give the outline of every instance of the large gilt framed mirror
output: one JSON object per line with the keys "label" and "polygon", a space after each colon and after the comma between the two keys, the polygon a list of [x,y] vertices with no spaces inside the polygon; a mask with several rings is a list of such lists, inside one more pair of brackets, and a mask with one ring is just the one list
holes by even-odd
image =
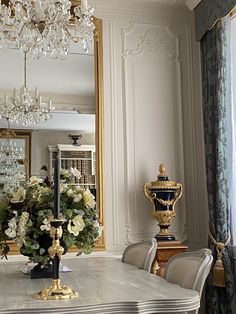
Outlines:
{"label": "large gilt framed mirror", "polygon": [[[27,126],[12,123],[10,127],[18,132],[30,132],[31,136],[31,148],[29,154],[31,157],[28,167],[28,175],[41,175],[40,171],[45,165],[48,172],[50,168],[50,147],[56,147],[59,145],[73,145],[69,135],[82,135],[80,142],[81,145],[93,145],[95,148],[95,161],[96,202],[99,213],[99,221],[101,226],[104,226],[103,189],[103,64],[102,41],[102,20],[94,17],[94,22],[96,26],[96,32],[94,37],[94,41],[89,48],[88,53],[85,53],[82,48],[72,43],[68,57],[64,60],[53,60],[49,57],[42,58],[38,60],[34,59],[29,55],[27,58],[27,84],[33,91],[36,86],[39,90],[41,96],[47,99],[51,98],[53,106],[57,109],[52,113],[52,119],[46,122]],[[15,88],[19,89],[23,84],[23,54],[17,49],[12,48],[5,50],[0,50],[0,66],[1,70],[0,85],[0,95],[10,92]],[[102,235],[97,242],[95,249],[100,250],[105,250],[104,227]],[[18,248],[14,243],[10,241],[10,254],[19,254]],[[5,128],[6,123],[2,117],[0,120],[0,128]],[[72,1],[74,5],[79,1]]]}

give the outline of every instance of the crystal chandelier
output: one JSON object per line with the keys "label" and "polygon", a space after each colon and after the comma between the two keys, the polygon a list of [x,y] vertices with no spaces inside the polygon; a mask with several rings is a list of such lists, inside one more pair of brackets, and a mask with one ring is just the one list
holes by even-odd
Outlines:
{"label": "crystal chandelier", "polygon": [[95,27],[93,21],[94,8],[87,6],[87,0],[81,0],[81,6],[73,6],[69,0],[10,0],[7,7],[4,3],[0,7],[0,46],[5,47],[10,43],[15,43],[22,52],[26,52],[30,51],[35,57],[39,58],[49,53],[52,58],[58,58],[62,59],[66,57],[69,51],[70,41],[77,43],[81,42],[86,52],[88,51],[88,41],[93,39]]}
{"label": "crystal chandelier", "polygon": [[43,101],[42,97],[40,96],[37,88],[36,87],[34,95],[27,86],[26,81],[27,83],[26,72],[26,52],[24,55],[24,86],[17,92],[15,88],[12,95],[6,95],[0,102],[0,116],[7,118],[10,122],[22,123],[23,125],[36,124],[48,121],[52,116],[51,112],[55,109],[54,108],[50,99],[48,102]]}
{"label": "crystal chandelier", "polygon": [[23,151],[22,147],[18,146],[16,142],[14,141],[13,137],[16,135],[12,129],[11,131],[9,124],[9,119],[8,122],[8,128],[4,130],[0,134],[0,136],[3,137],[0,141],[0,166],[1,180],[1,184],[3,184],[3,192],[11,192],[20,186],[25,179],[24,173],[24,169],[22,164],[20,164],[20,160],[23,160]]}

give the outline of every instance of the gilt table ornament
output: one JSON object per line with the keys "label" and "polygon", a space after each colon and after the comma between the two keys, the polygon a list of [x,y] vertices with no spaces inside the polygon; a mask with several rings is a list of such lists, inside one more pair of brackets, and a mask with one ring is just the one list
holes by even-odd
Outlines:
{"label": "gilt table ornament", "polygon": [[62,236],[63,232],[62,225],[64,222],[64,218],[60,214],[60,167],[59,162],[57,157],[54,166],[54,217],[50,223],[51,224],[50,235],[53,240],[51,245],[48,250],[49,255],[52,260],[53,268],[53,278],[51,286],[47,287],[43,289],[38,293],[34,294],[35,298],[43,300],[56,300],[77,298],[80,295],[72,289],[67,286],[61,284],[59,276],[59,268],[61,256],[63,255],[64,249],[60,244],[60,240]]}
{"label": "gilt table ornament", "polygon": [[182,194],[182,184],[170,181],[166,175],[166,170],[164,165],[160,163],[159,170],[159,174],[156,181],[144,184],[144,193],[148,200],[152,203],[153,207],[152,217],[157,221],[160,228],[159,233],[154,237],[159,241],[172,241],[176,239],[169,230],[170,225],[172,220],[176,217],[175,204],[180,198]]}

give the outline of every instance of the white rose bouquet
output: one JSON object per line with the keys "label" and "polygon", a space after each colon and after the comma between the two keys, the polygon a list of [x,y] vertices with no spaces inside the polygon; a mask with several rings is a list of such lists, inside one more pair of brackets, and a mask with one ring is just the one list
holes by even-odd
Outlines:
{"label": "white rose bouquet", "polygon": [[[53,216],[54,210],[54,198],[53,186],[39,178],[31,176],[30,180],[13,193],[3,195],[0,201],[0,249],[3,257],[6,257],[9,250],[7,240],[12,239],[20,248],[21,253],[29,257],[30,261],[44,265],[48,263],[50,259],[47,251],[52,242],[49,232],[51,227],[50,222]],[[70,171],[66,170],[62,170],[60,187],[61,197],[61,214],[65,220],[62,226],[63,230],[63,235],[61,242],[65,249],[72,247],[78,247],[78,253],[90,254],[99,235],[99,231],[98,214],[95,208],[95,202],[93,194],[88,189],[84,189],[77,185],[71,185],[67,183],[69,177],[81,175],[75,168]]]}

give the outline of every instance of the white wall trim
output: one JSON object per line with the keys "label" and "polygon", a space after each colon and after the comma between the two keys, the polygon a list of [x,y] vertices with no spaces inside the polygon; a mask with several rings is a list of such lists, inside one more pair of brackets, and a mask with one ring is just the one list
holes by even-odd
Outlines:
{"label": "white wall trim", "polygon": [[159,5],[161,3],[146,4],[144,0],[142,4],[142,2],[130,1],[126,0],[125,2],[120,1],[108,0],[90,0],[89,2],[91,6],[93,6],[95,10],[95,16],[98,16],[101,12],[103,16],[103,14],[107,14],[115,16],[124,17],[131,16],[132,18],[137,17],[151,17],[169,19],[191,19],[191,15],[188,9],[184,10],[185,6],[179,8],[175,6],[171,5],[168,7]]}
{"label": "white wall trim", "polygon": [[[188,66],[189,87],[188,92],[188,98],[190,102],[189,109],[189,121],[190,119],[189,128],[189,134],[192,139],[191,144],[191,148],[192,163],[191,167],[192,171],[192,182],[194,189],[197,189],[197,184],[198,174],[196,166],[196,147],[195,142],[196,144],[195,131],[196,127],[195,127],[194,104],[194,96],[193,92],[194,88],[193,75],[193,66],[192,62],[193,58],[193,54],[191,42],[191,29],[187,28],[186,32],[187,42],[186,42],[188,49],[188,60],[187,58]],[[192,206],[192,210],[191,210],[194,223],[193,228],[191,232],[194,232],[196,242],[199,242],[200,238],[200,224],[199,220],[197,216],[199,205],[197,193],[193,193],[192,198],[193,202]]]}

